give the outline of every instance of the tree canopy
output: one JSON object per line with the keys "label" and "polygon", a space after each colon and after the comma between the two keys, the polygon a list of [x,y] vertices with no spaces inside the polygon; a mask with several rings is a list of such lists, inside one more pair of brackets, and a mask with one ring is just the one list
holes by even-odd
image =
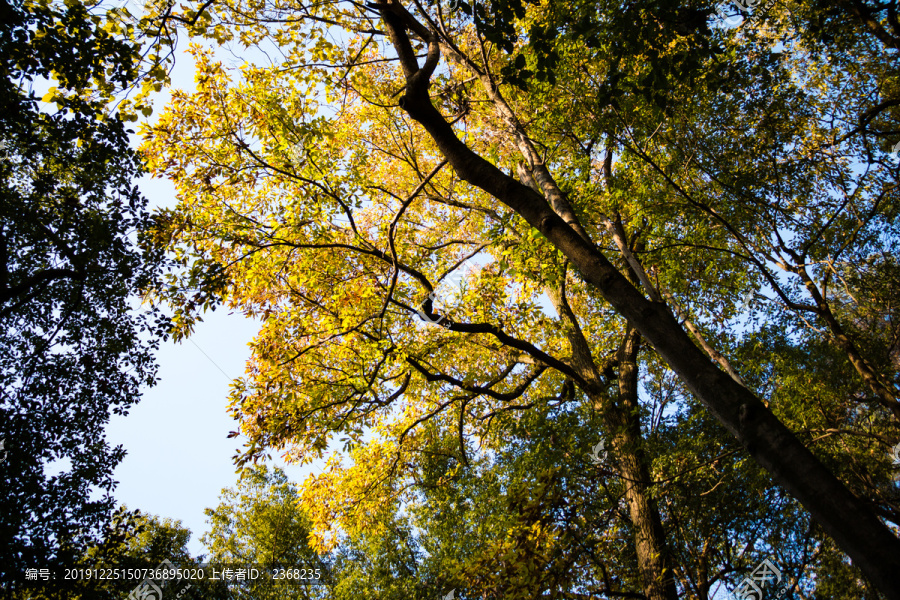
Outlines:
{"label": "tree canopy", "polygon": [[[122,28],[122,13],[76,2],[26,1],[0,4],[0,342],[0,435],[5,451],[0,470],[0,589],[6,589],[30,567],[71,565],[112,514],[113,469],[122,458],[124,449],[107,445],[104,428],[111,414],[122,414],[140,398],[141,387],[155,383],[154,350],[167,325],[156,312],[136,310],[142,294],[166,262],[160,250],[142,242],[153,220],[133,180],[143,173],[140,158],[130,146],[124,120],[134,118],[134,110],[146,110],[140,91],[123,106],[122,95],[141,78],[148,84],[143,96],[162,85],[160,77],[144,77],[139,43],[133,29]],[[35,90],[50,88],[41,100]]]}
{"label": "tree canopy", "polygon": [[[769,559],[779,562],[787,586],[851,596],[860,573],[887,598],[897,598],[900,514],[889,452],[898,439],[897,198],[896,34],[894,4],[782,2],[737,9],[739,25],[723,22],[709,3],[639,2],[251,2],[204,2],[177,16],[193,35],[243,48],[245,63],[229,68],[211,51],[195,45],[196,92],[176,92],[160,120],[144,130],[147,166],[176,183],[180,205],[160,215],[156,240],[184,266],[158,296],[176,307],[176,335],[188,335],[201,310],[223,302],[263,321],[245,377],[235,383],[230,407],[249,441],[239,460],[256,460],[274,448],[301,462],[330,456],[325,473],[308,479],[300,490],[318,550],[333,550],[343,539],[398,540],[397,520],[441,495],[519,499],[494,550],[509,563],[474,558],[487,539],[473,534],[486,514],[464,502],[420,522],[435,528],[471,597],[583,597],[603,593],[649,598],[710,597],[712,587]],[[508,468],[510,479],[492,489],[488,472]]]}
{"label": "tree canopy", "polygon": [[[201,538],[210,550],[208,561],[213,564],[238,564],[253,565],[281,577],[270,576],[235,584],[231,589],[231,597],[251,600],[274,600],[278,599],[309,600],[328,597],[329,587],[334,584],[329,557],[321,557],[309,544],[310,521],[299,505],[299,495],[295,484],[290,482],[282,470],[261,466],[244,470],[237,486],[223,490],[218,507],[206,510],[210,530]],[[300,574],[303,578],[288,578],[278,569],[303,570]]]}

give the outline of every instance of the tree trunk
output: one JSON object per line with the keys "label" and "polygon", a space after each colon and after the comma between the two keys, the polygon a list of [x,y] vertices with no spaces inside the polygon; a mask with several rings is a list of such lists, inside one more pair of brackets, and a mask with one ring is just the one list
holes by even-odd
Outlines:
{"label": "tree trunk", "polygon": [[678,600],[677,592],[660,513],[651,492],[651,477],[643,447],[638,408],[638,374],[637,357],[641,338],[633,328],[628,327],[618,354],[618,403],[607,402],[601,408],[607,429],[610,433],[614,459],[625,485],[625,495],[634,532],[637,557],[642,580],[644,593],[649,600]]}
{"label": "tree trunk", "polygon": [[[648,300],[625,278],[594,244],[584,239],[555,212],[541,195],[502,171],[466,146],[432,103],[428,91],[431,76],[440,59],[439,45],[434,35],[411,16],[399,2],[377,5],[406,77],[406,92],[400,104],[414,120],[421,124],[462,179],[490,194],[526,220],[559,249],[608,302],[640,332],[701,402],[744,446],[753,458],[772,475],[773,479],[802,504],[882,593],[891,600],[900,600],[900,587],[896,583],[900,567],[900,541],[863,501],[854,496],[765,406],[757,397],[712,363],[683,330],[665,304]],[[406,29],[411,28],[428,43],[428,54],[424,66],[420,68]]]}

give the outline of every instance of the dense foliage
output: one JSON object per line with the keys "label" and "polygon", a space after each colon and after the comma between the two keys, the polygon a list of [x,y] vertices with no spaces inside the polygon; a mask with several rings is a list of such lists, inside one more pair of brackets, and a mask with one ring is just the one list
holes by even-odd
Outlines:
{"label": "dense foliage", "polygon": [[222,302],[263,320],[246,377],[236,383],[230,405],[249,441],[242,463],[277,449],[302,462],[330,456],[325,472],[305,481],[300,492],[317,550],[345,553],[358,571],[342,583],[357,594],[387,598],[457,589],[462,597],[711,597],[720,586],[736,587],[765,559],[780,567],[779,584],[815,597],[895,597],[900,558],[896,444],[900,436],[897,226],[898,34],[895,3],[777,1],[753,6],[663,2],[303,2],[222,0],[158,12],[219,45],[236,45],[247,62],[233,69],[197,46],[197,92],[175,94],[165,114],[145,132],[148,166],[176,182],[180,205],[160,216],[157,240],[185,267],[159,295],[176,307],[176,335],[189,334],[200,310]]}
{"label": "dense foliage", "polygon": [[[123,121],[134,113],[114,110],[120,94],[140,78],[140,47],[132,32],[117,26],[120,16],[79,2],[24,1],[0,3],[0,328],[0,437],[6,450],[0,469],[0,590],[23,578],[26,567],[71,565],[112,514],[113,471],[125,450],[106,444],[104,428],[111,414],[124,414],[140,397],[142,387],[155,383],[153,352],[165,324],[155,312],[138,310],[141,293],[159,273],[164,259],[159,251],[140,243],[152,221],[134,180],[143,172]],[[35,90],[53,85],[41,101]]]}
{"label": "dense foliage", "polygon": [[[232,598],[251,600],[309,600],[326,598],[335,582],[329,558],[319,556],[309,545],[310,521],[299,505],[299,495],[295,484],[290,483],[282,470],[263,467],[245,469],[237,486],[223,490],[219,505],[214,509],[207,509],[209,528],[202,540],[210,551],[208,562],[221,565],[236,564],[252,565],[272,575],[244,582],[234,582],[228,587]],[[291,570],[291,578],[285,577],[285,570]],[[299,571],[300,577],[294,577],[294,570]]]}

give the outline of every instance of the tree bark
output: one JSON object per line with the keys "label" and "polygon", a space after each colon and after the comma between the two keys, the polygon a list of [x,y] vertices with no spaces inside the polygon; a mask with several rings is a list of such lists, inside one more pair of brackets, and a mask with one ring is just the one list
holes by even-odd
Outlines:
{"label": "tree bark", "polygon": [[617,401],[611,401],[600,373],[603,368],[596,364],[575,315],[567,301],[565,283],[556,287],[546,287],[546,292],[558,314],[571,346],[573,367],[584,383],[580,384],[601,417],[611,442],[616,467],[625,484],[625,496],[634,533],[635,549],[644,593],[649,600],[677,600],[677,591],[668,556],[665,534],[658,508],[653,498],[650,483],[651,478],[646,455],[643,451],[643,438],[641,434],[638,401],[638,374],[637,357],[641,338],[632,327],[627,327],[621,347],[616,354],[618,377]]}
{"label": "tree bark", "polygon": [[617,354],[618,372],[618,403],[605,402],[596,407],[603,413],[606,426],[610,433],[614,458],[625,485],[625,496],[634,533],[638,565],[642,580],[644,593],[649,600],[677,600],[678,596],[670,557],[667,548],[665,533],[658,508],[651,491],[651,476],[646,455],[643,451],[643,438],[641,434],[638,407],[638,372],[637,357],[641,338],[635,329],[628,327]]}
{"label": "tree bark", "polygon": [[[406,77],[406,93],[400,104],[413,120],[421,124],[462,179],[488,193],[525,219],[559,249],[612,306],[631,323],[656,350],[692,392],[743,445],[754,459],[771,474],[775,482],[797,498],[879,590],[892,600],[900,600],[900,587],[895,584],[900,570],[900,542],[865,503],[851,493],[764,405],[758,398],[711,362],[680,326],[664,304],[648,300],[616,269],[594,244],[584,239],[553,210],[542,196],[503,172],[466,146],[432,103],[428,91],[431,76],[440,58],[439,44],[434,34],[411,16],[397,0],[377,5]],[[406,30],[411,29],[428,44],[428,54],[424,66],[420,68]]]}

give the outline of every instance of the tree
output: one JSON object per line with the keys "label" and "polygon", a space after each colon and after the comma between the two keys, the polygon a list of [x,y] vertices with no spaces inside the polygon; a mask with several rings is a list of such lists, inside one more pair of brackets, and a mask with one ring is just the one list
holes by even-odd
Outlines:
{"label": "tree", "polygon": [[[149,165],[176,181],[182,205],[164,217],[164,240],[191,269],[178,288],[202,290],[192,296],[170,289],[181,331],[189,332],[197,309],[223,302],[264,319],[247,378],[236,386],[231,405],[250,441],[245,460],[285,445],[297,459],[319,458],[333,439],[342,436],[355,464],[332,463],[327,473],[307,483],[304,494],[324,548],[332,527],[354,531],[389,518],[388,503],[402,501],[420,475],[425,423],[439,423],[444,436],[457,438],[460,463],[467,464],[466,440],[477,439],[492,449],[507,439],[490,416],[576,395],[596,410],[619,457],[617,469],[626,480],[643,593],[653,599],[677,594],[654,493],[641,484],[650,466],[635,416],[639,348],[649,348],[782,488],[795,497],[881,591],[891,597],[900,541],[880,519],[897,518],[854,494],[823,462],[829,455],[775,415],[803,409],[803,397],[787,396],[788,407],[775,406],[774,377],[745,382],[766,361],[737,362],[742,339],[774,320],[789,333],[784,348],[827,343],[838,366],[851,366],[855,398],[841,398],[823,422],[838,420],[846,435],[869,435],[846,409],[859,403],[885,431],[896,431],[893,303],[853,296],[853,280],[892,263],[889,249],[896,236],[896,170],[856,116],[894,73],[863,24],[836,9],[851,24],[838,49],[814,54],[803,45],[823,40],[834,24],[791,20],[786,6],[751,16],[737,29],[708,24],[709,8],[662,5],[481,3],[284,5],[257,7],[224,1],[209,8],[209,28],[234,27],[245,45],[278,45],[283,61],[247,67],[236,77],[199,50],[196,94],[178,94],[157,125],[147,131]],[[450,293],[440,282],[467,269],[465,284]],[[880,340],[873,353],[862,352],[865,334]],[[834,63],[875,70],[870,79]],[[891,486],[883,474],[869,489]],[[872,325],[875,313],[891,325]],[[886,107],[871,114],[890,120]]]}
{"label": "tree", "polygon": [[[5,447],[0,472],[0,587],[5,590],[29,568],[41,565],[63,568],[80,555],[112,513],[113,470],[125,452],[106,443],[104,428],[111,414],[123,414],[140,396],[140,388],[156,381],[152,355],[166,324],[156,311],[137,310],[142,291],[159,273],[166,260],[156,249],[141,244],[152,220],[132,180],[143,173],[122,118],[134,118],[133,112],[113,110],[112,103],[140,78],[140,48],[133,31],[121,27],[121,13],[74,2],[25,1],[0,5],[0,199],[0,437]],[[56,84],[40,103],[33,88],[52,79]]]}
{"label": "tree", "polygon": [[[583,451],[595,443],[602,423],[590,404],[572,397],[526,411],[500,413],[494,417],[505,433],[505,445],[489,453],[474,445],[467,446],[468,466],[452,453],[457,440],[446,436],[432,423],[419,460],[417,485],[402,506],[386,506],[385,515],[350,535],[340,535],[328,556],[331,565],[328,598],[443,598],[453,589],[455,598],[579,598],[585,595],[640,598],[642,583],[633,538],[637,522],[631,519],[626,480],[618,473],[616,452],[598,449],[592,455]],[[723,588],[734,589],[761,561],[769,559],[780,569],[782,587],[796,588],[808,597],[876,598],[842,561],[841,555],[782,490],[768,482],[763,472],[729,445],[729,434],[709,417],[698,403],[686,401],[676,415],[661,416],[673,393],[671,373],[658,363],[649,365],[643,415],[646,447],[653,457],[652,484],[664,506],[664,522],[675,575],[687,596],[708,599]],[[264,484],[265,470],[255,470],[234,490],[226,490],[227,500],[214,512],[211,545],[226,549],[225,561],[253,559],[306,546],[306,532],[292,526],[306,520],[296,494],[279,474],[275,483]]]}
{"label": "tree", "polygon": [[257,600],[281,598],[311,599],[327,597],[325,586],[333,584],[327,557],[324,561],[307,543],[311,524],[298,505],[299,497],[295,487],[280,469],[269,470],[264,466],[243,471],[237,487],[223,490],[219,506],[206,511],[211,529],[201,538],[210,550],[209,561],[214,564],[243,564],[283,576],[284,572],[277,569],[302,570],[304,580],[283,577],[276,579],[267,577],[234,585],[231,597]]}

